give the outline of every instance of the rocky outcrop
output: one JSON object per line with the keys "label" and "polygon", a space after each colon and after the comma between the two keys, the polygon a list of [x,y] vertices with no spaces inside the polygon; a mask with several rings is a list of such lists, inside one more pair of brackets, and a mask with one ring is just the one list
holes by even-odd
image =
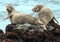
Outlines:
{"label": "rocky outcrop", "polygon": [[60,42],[60,30],[59,26],[54,29],[50,31],[48,30],[49,31],[45,31],[41,28],[38,27],[40,26],[28,24],[17,24],[19,25],[8,24],[6,27],[6,32],[4,34],[2,30],[0,30],[0,42]]}

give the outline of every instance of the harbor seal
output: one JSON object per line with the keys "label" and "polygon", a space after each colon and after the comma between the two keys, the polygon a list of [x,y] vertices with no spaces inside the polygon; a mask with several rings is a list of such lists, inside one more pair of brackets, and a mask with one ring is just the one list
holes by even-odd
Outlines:
{"label": "harbor seal", "polygon": [[14,24],[22,24],[27,23],[36,25],[40,25],[40,27],[45,28],[46,30],[46,28],[42,21],[41,20],[36,18],[31,15],[23,13],[16,11],[14,7],[12,6],[14,5],[8,4],[6,7],[6,9],[8,13],[8,14],[7,18],[4,19],[6,19],[10,18],[11,23]]}
{"label": "harbor seal", "polygon": [[55,20],[58,24],[58,22],[55,17],[51,9],[42,5],[36,5],[32,10],[32,11],[37,13],[39,17],[37,18],[41,18],[40,19],[47,27],[47,25],[51,20]]}

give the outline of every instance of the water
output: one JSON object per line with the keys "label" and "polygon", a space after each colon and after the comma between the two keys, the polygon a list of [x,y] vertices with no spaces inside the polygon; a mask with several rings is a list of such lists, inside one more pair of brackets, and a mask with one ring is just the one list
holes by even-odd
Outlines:
{"label": "water", "polygon": [[34,16],[36,16],[36,14],[34,15],[31,9],[36,5],[38,4],[47,6],[48,7],[53,11],[55,16],[56,16],[56,18],[59,22],[60,25],[60,15],[59,17],[60,13],[60,0],[0,0],[0,30],[1,28],[4,32],[5,30],[5,28],[7,24],[11,24],[10,23],[9,19],[8,19],[4,21],[3,20],[6,15],[7,17],[6,6],[8,3],[12,3],[14,6],[16,10],[21,12],[30,14]]}

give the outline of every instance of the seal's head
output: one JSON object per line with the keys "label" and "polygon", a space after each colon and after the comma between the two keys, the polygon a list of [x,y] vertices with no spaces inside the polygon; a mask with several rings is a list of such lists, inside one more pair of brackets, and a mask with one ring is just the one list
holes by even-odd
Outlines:
{"label": "seal's head", "polygon": [[31,10],[34,12],[39,12],[43,7],[43,5],[37,5]]}
{"label": "seal's head", "polygon": [[9,12],[7,13],[11,13],[14,9],[13,5],[12,4],[8,4],[6,7],[6,10]]}

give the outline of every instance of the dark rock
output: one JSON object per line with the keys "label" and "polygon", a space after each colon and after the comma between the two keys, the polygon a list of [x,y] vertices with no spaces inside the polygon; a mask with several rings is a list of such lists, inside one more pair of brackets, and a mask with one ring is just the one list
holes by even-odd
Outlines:
{"label": "dark rock", "polygon": [[2,41],[4,37],[4,33],[0,28],[0,42],[2,42]]}
{"label": "dark rock", "polygon": [[5,35],[5,40],[4,38],[3,42],[11,42],[9,41],[14,42],[24,42],[23,39],[22,39],[18,36],[19,35],[13,32],[6,32]]}
{"label": "dark rock", "polygon": [[[2,33],[4,34],[2,36],[0,36],[0,38],[2,38],[2,42],[60,42],[60,26],[59,25],[55,26],[56,24],[52,24],[52,21],[51,24],[48,25],[48,30],[47,31],[45,31],[37,25],[32,25],[32,24],[25,23],[25,24],[18,24],[18,25],[15,25],[15,24],[9,24],[6,26],[6,31],[5,34],[3,32],[0,31]],[[52,24],[52,25],[51,24]]]}
{"label": "dark rock", "polygon": [[11,30],[12,30],[16,27],[14,25],[10,24],[9,23],[6,27],[6,32],[11,32]]}
{"label": "dark rock", "polygon": [[9,39],[5,39],[1,42],[18,42],[20,41]]}

